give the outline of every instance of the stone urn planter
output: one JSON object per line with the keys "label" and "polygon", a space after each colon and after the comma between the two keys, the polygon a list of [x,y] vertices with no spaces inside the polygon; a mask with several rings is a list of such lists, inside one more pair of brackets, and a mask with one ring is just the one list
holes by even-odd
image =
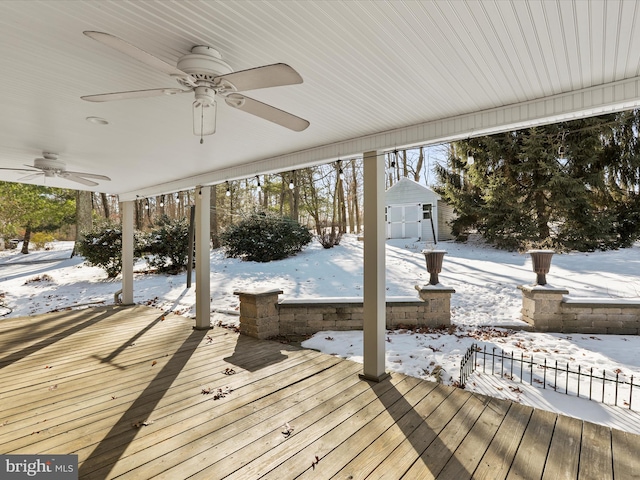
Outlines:
{"label": "stone urn planter", "polygon": [[537,275],[536,285],[546,285],[546,275],[550,269],[551,261],[552,257],[555,252],[552,250],[529,250],[528,252],[531,256],[532,260],[532,264],[533,270]]}
{"label": "stone urn planter", "polygon": [[447,251],[441,250],[423,250],[422,253],[424,254],[426,262],[427,270],[430,274],[430,278],[429,285],[436,285],[439,283],[438,274],[442,271],[443,258]]}

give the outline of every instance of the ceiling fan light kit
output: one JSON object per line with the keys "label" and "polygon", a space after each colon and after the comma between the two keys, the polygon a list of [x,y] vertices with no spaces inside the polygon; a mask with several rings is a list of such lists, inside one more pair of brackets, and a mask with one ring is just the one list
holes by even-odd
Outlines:
{"label": "ceiling fan light kit", "polygon": [[282,63],[263,66],[236,72],[223,60],[221,54],[212,47],[199,45],[192,48],[190,52],[179,59],[175,67],[117,37],[103,32],[85,31],[85,35],[172,77],[185,89],[164,88],[83,96],[83,100],[97,102],[149,97],[190,92],[194,92],[195,100],[192,105],[194,134],[201,137],[214,134],[216,130],[216,95],[224,97],[226,105],[272,122],[294,131],[302,131],[310,125],[308,121],[289,113],[245,96],[242,91],[303,83],[302,77],[291,67]]}

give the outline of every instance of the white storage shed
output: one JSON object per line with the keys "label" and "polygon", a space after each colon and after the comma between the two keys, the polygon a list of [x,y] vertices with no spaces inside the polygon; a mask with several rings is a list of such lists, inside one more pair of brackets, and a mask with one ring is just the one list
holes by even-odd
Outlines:
{"label": "white storage shed", "polygon": [[387,238],[417,238],[423,241],[436,243],[439,241],[452,239],[451,231],[446,222],[439,222],[439,208],[447,207],[433,190],[408,178],[403,178],[385,191],[385,211],[386,233]]}

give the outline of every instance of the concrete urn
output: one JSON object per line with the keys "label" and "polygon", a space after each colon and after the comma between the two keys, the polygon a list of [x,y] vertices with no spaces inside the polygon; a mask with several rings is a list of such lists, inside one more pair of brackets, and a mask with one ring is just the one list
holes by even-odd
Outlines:
{"label": "concrete urn", "polygon": [[443,257],[447,252],[444,250],[423,250],[422,253],[424,254],[426,262],[427,270],[430,274],[430,278],[429,285],[436,285],[439,283],[438,274],[441,272],[443,263]]}
{"label": "concrete urn", "polygon": [[530,250],[526,253],[529,253],[532,259],[532,265],[533,271],[537,274],[536,285],[546,285],[546,274],[549,273],[551,262],[552,257],[555,252],[552,250]]}

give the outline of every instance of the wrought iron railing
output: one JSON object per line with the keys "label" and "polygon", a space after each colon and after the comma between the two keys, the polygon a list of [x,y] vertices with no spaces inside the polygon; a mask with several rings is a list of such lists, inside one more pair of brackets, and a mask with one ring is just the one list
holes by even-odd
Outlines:
{"label": "wrought iron railing", "polygon": [[637,397],[640,384],[634,382],[634,375],[627,376],[620,369],[609,373],[605,370],[596,370],[592,367],[586,369],[580,365],[572,365],[567,362],[549,361],[545,358],[536,361],[533,354],[525,356],[522,352],[518,357],[512,352],[508,353],[495,347],[488,351],[486,345],[481,349],[474,343],[467,351],[463,357],[460,368],[460,385],[463,389],[473,371],[482,369],[483,374],[489,373],[516,382],[534,385],[544,389],[551,388],[555,391],[565,394],[631,409],[635,391]]}

